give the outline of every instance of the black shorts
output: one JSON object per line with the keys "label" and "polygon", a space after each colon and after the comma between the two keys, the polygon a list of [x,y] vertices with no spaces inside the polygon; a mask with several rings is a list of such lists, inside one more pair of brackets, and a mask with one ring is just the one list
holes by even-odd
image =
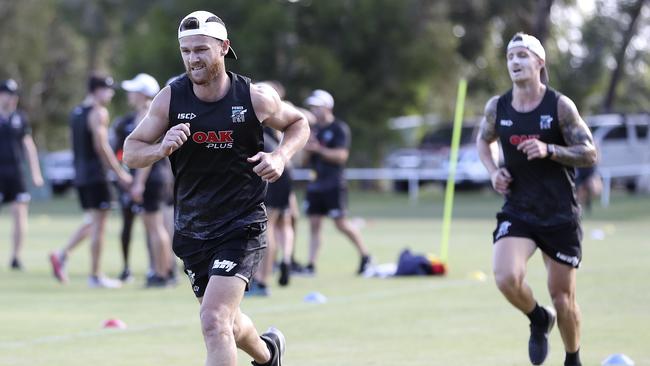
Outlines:
{"label": "black shorts", "polygon": [[347,189],[344,187],[340,187],[324,191],[307,191],[306,198],[304,204],[305,212],[309,215],[326,215],[334,218],[338,218],[346,216],[347,206]]}
{"label": "black shorts", "polygon": [[269,208],[283,210],[289,209],[289,198],[292,190],[291,177],[287,174],[283,174],[280,179],[273,183],[269,183],[265,200],[265,205]]}
{"label": "black shorts", "polygon": [[79,186],[77,188],[81,207],[85,210],[91,209],[108,210],[111,206],[111,195],[108,183],[95,183],[87,185]]}
{"label": "black shorts", "polygon": [[159,211],[163,203],[166,203],[167,198],[166,195],[165,186],[161,183],[146,183],[143,195],[143,203],[138,203],[133,200],[130,192],[123,189],[118,185],[116,183],[116,187],[119,193],[119,198],[120,204],[123,210],[129,210],[134,213],[138,214],[142,212],[151,213]]}
{"label": "black shorts", "polygon": [[267,246],[266,239],[266,222],[249,224],[235,229],[222,237],[210,240],[201,240],[191,238],[174,233],[173,248],[177,256],[183,260],[185,271],[188,276],[194,293],[197,298],[203,297],[210,277],[215,276],[237,276],[246,282],[246,287],[248,291],[248,285],[264,255]]}
{"label": "black shorts", "polygon": [[24,181],[21,176],[0,176],[0,203],[19,202],[29,202],[31,197],[30,196],[26,189]]}
{"label": "black shorts", "polygon": [[594,175],[596,171],[595,167],[585,167],[581,168],[576,168],[575,171],[576,172],[575,177],[575,183],[576,187],[579,187],[583,185]]}
{"label": "black shorts", "polygon": [[555,261],[578,269],[582,260],[581,243],[583,234],[579,221],[570,222],[553,226],[538,226],[518,219],[511,215],[501,212],[496,215],[497,221],[497,226],[493,233],[493,242],[495,243],[502,238],[507,237],[523,237],[533,240],[539,249]]}

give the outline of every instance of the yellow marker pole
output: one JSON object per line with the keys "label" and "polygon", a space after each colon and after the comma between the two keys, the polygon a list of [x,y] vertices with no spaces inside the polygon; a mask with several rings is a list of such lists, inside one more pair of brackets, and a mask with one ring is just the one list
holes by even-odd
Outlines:
{"label": "yellow marker pole", "polygon": [[455,184],[455,177],[457,164],[461,133],[465,100],[467,87],[467,82],[464,78],[459,81],[452,137],[449,161],[449,168],[447,181],[446,185],[444,207],[441,235],[441,247],[440,251],[441,261],[447,265],[450,228],[451,224]]}

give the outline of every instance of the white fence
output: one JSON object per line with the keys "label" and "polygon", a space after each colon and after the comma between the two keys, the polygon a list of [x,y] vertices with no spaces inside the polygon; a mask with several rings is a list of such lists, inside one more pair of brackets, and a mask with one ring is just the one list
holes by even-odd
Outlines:
{"label": "white fence", "polygon": [[[345,176],[347,180],[364,180],[375,181],[380,180],[397,181],[408,181],[408,192],[411,202],[417,202],[419,195],[419,186],[420,181],[428,181],[432,180],[443,181],[447,179],[448,171],[445,169],[398,169],[376,168],[349,168],[345,170]],[[603,168],[598,168],[598,172],[603,180],[603,190],[601,194],[601,205],[606,208],[610,202],[612,179],[641,176],[650,177],[650,164],[644,165],[632,165]],[[293,180],[309,181],[313,172],[309,169],[293,169]]]}

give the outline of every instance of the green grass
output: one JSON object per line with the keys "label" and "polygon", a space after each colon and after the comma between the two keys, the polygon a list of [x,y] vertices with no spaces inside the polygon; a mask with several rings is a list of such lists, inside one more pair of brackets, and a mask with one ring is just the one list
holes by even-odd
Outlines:
{"label": "green grass", "polygon": [[[491,274],[491,236],[500,199],[488,192],[462,193],[457,196],[449,253],[450,273],[445,277],[393,279],[365,279],[354,276],[358,256],[330,224],[325,226],[325,241],[317,278],[293,278],[290,288],[273,288],[270,299],[245,299],[242,307],[261,331],[272,324],[282,329],[288,339],[287,366],[310,365],[499,365],[528,365],[526,349],[528,330],[527,319],[508,304],[495,288]],[[0,214],[0,239],[4,246],[0,256],[0,365],[122,366],[161,365],[201,365],[205,353],[198,321],[198,306],[185,279],[175,289],[143,290],[145,259],[141,225],[135,229],[133,261],[138,281],[117,291],[88,290],[85,282],[89,264],[87,244],[73,254],[70,263],[71,284],[62,287],[52,279],[46,253],[62,245],[81,219],[75,200],[69,199],[32,203],[30,230],[24,257],[25,273],[8,272],[9,211],[5,206]],[[611,353],[626,353],[640,365],[650,365],[650,286],[648,280],[650,197],[615,195],[608,210],[598,206],[584,221],[584,263],[578,274],[578,298],[583,314],[582,364],[596,366]],[[438,252],[443,196],[439,190],[424,191],[418,204],[409,204],[407,197],[388,194],[352,193],[351,198],[352,217],[362,217],[362,232],[378,263],[394,262],[400,250],[407,247],[422,253]],[[121,269],[118,240],[119,218],[114,214],[109,224],[104,262],[106,272],[115,276]],[[528,279],[541,303],[549,303],[541,258],[537,255],[531,259]],[[562,365],[563,352],[558,330],[553,331],[549,365]],[[128,329],[119,331],[101,329],[102,322],[114,316],[128,323]],[[303,297],[314,290],[327,296],[328,303],[319,305],[303,303]],[[300,221],[298,258],[306,255],[307,222]],[[488,274],[487,282],[477,281],[469,275],[476,270]],[[604,240],[594,240],[591,234],[596,229],[605,233]],[[240,352],[239,365],[250,365],[249,357]]]}

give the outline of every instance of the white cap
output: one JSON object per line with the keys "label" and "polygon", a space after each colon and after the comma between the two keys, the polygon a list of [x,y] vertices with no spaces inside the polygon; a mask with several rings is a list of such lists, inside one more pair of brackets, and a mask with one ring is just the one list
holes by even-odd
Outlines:
{"label": "white cap", "polygon": [[[522,47],[527,49],[539,57],[542,61],[546,62],[546,54],[544,49],[540,41],[535,37],[531,35],[520,32],[515,34],[508,44],[507,51],[513,48],[518,47]],[[547,84],[549,79],[547,70],[545,66],[541,70],[540,78],[543,83]]]}
{"label": "white cap", "polygon": [[309,106],[313,106],[324,107],[329,109],[333,109],[334,105],[334,99],[331,94],[326,91],[321,89],[318,89],[313,91],[309,97],[305,101],[305,105]]}
{"label": "white cap", "polygon": [[130,80],[126,80],[121,83],[121,87],[126,91],[131,92],[137,92],[145,95],[151,98],[155,97],[158,92],[160,91],[160,87],[158,83],[155,78],[148,74],[144,73],[140,73]]}
{"label": "white cap", "polygon": [[[206,11],[194,11],[183,18],[178,29],[178,39],[188,36],[195,35],[203,35],[222,40],[228,40],[228,36],[226,28],[222,20],[214,14]],[[231,46],[225,57],[237,59],[237,57]]]}

